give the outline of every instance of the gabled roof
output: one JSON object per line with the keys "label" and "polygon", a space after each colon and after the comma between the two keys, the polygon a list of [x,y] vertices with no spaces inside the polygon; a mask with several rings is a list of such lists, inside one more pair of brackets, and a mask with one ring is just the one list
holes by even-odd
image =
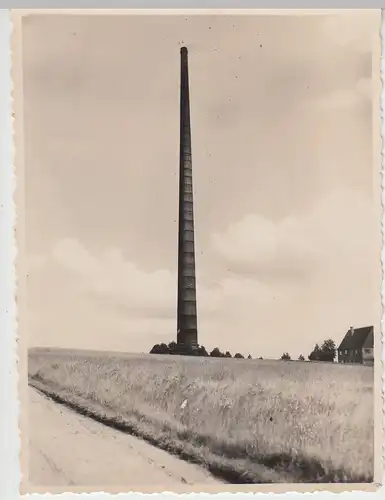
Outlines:
{"label": "gabled roof", "polygon": [[353,331],[348,330],[338,349],[340,350],[361,349],[365,346],[366,347],[373,347],[374,335],[374,326],[366,326],[368,327],[354,328]]}
{"label": "gabled roof", "polygon": [[371,327],[371,330],[368,335],[364,343],[363,348],[374,348],[374,329],[375,328]]}

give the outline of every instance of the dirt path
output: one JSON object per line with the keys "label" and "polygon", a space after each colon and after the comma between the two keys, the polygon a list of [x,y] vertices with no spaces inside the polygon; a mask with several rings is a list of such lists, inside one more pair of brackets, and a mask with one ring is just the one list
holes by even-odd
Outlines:
{"label": "dirt path", "polygon": [[50,400],[30,387],[29,389],[30,463],[29,482],[36,486],[93,486],[102,485],[135,487],[157,485],[167,488],[181,484],[195,485],[219,483],[203,469],[183,461],[132,436],[112,429],[80,415]]}

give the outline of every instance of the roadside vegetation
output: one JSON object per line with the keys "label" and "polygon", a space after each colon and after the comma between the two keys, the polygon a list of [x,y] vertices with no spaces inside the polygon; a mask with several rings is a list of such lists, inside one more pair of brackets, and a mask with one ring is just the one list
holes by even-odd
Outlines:
{"label": "roadside vegetation", "polygon": [[373,367],[291,361],[286,362],[263,360],[151,355],[135,355],[43,349],[29,351],[29,383],[58,401],[107,424],[136,435],[187,460],[200,464],[216,475],[232,483],[295,482],[372,482],[374,457],[373,444]]}

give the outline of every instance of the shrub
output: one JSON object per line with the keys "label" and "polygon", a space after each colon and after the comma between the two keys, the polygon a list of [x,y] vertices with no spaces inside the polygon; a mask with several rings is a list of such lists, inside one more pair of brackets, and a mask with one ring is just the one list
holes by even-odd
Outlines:
{"label": "shrub", "polygon": [[170,354],[170,352],[169,347],[164,343],[160,343],[162,344],[155,344],[151,350],[150,353],[153,354]]}
{"label": "shrub", "polygon": [[209,355],[204,346],[198,346],[196,350],[196,355],[204,357],[208,357]]}
{"label": "shrub", "polygon": [[218,347],[216,347],[211,351],[210,356],[213,357],[224,357],[224,354],[220,351]]}
{"label": "shrub", "polygon": [[177,355],[196,356],[200,356],[204,357],[209,356],[204,346],[198,346],[194,349],[190,349],[189,347],[185,346],[178,345],[175,341],[171,341],[167,346],[165,343],[155,344],[149,354],[162,354]]}
{"label": "shrub", "polygon": [[317,343],[313,350],[307,358],[312,361],[316,361],[333,362],[336,356],[336,345],[332,339],[327,339],[323,343],[321,348]]}

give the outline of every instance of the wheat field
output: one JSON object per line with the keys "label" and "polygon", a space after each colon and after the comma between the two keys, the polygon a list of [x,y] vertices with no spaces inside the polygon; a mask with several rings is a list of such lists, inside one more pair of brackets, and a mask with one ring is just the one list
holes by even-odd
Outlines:
{"label": "wheat field", "polygon": [[232,483],[295,482],[371,482],[373,478],[374,451],[373,368],[322,363],[202,358],[154,355],[135,355],[45,349],[29,351],[29,383],[57,400],[107,424],[132,433],[160,447],[207,468],[214,474]]}

